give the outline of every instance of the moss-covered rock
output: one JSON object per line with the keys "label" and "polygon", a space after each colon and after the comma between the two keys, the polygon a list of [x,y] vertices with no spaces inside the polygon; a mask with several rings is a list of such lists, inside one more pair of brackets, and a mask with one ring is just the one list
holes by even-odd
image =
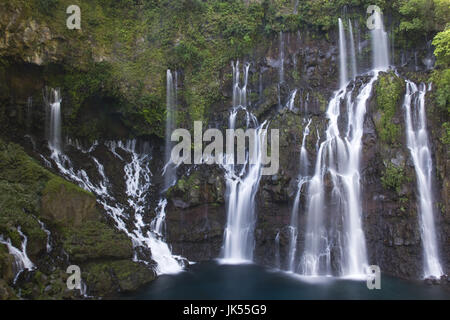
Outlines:
{"label": "moss-covered rock", "polygon": [[[83,272],[93,269],[86,280],[89,290],[92,282],[94,294],[113,296],[119,291],[132,290],[143,284],[153,280],[155,276],[151,268],[131,261],[133,249],[131,240],[123,233],[108,225],[101,216],[94,195],[44,169],[24,152],[22,148],[12,143],[6,143],[0,140],[0,204],[2,209],[0,213],[0,234],[17,248],[21,248],[23,239],[18,231],[18,227],[28,237],[27,253],[35,265],[37,270],[23,272],[16,285],[20,290],[20,297],[30,299],[77,299],[81,297],[78,290],[68,290],[66,283],[68,275],[65,271],[69,263],[79,264]],[[14,258],[9,253],[5,245],[0,244],[0,298],[11,299],[17,297],[10,286],[15,275],[13,269]],[[38,219],[42,219],[51,233],[53,249],[49,254],[46,249],[47,234],[42,230]],[[94,275],[94,271],[98,271],[100,283]]]}
{"label": "moss-covered rock", "polygon": [[14,256],[10,255],[6,246],[7,245],[0,244],[0,281],[4,280],[5,284],[11,283],[14,277],[13,268],[12,268],[14,261]]}
{"label": "moss-covered rock", "polygon": [[223,204],[224,202],[224,195],[225,187],[223,177],[219,170],[217,170],[210,168],[212,170],[196,171],[193,172],[189,175],[183,177],[177,181],[177,184],[169,189],[167,194],[169,198],[176,207],[183,208],[194,207],[200,204],[208,203]]}
{"label": "moss-covered rock", "polygon": [[16,300],[17,298],[17,296],[14,291],[8,284],[5,280],[1,279],[0,280],[0,300]]}

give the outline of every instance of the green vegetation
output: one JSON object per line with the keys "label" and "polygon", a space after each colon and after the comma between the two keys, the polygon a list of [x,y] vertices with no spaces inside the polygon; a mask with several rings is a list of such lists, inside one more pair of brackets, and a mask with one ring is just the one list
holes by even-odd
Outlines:
{"label": "green vegetation", "polygon": [[384,75],[380,77],[376,86],[376,100],[378,109],[381,113],[381,118],[376,123],[376,125],[379,136],[383,142],[392,144],[396,142],[401,129],[400,125],[394,123],[393,119],[396,114],[402,95],[404,87],[404,82],[394,74],[390,73],[391,74]]}
{"label": "green vegetation", "polygon": [[83,270],[82,276],[90,285],[90,289],[92,293],[103,297],[108,296],[114,296],[118,292],[124,292],[136,290],[141,285],[151,282],[156,276],[154,272],[142,264],[139,264],[129,260],[118,260],[116,261],[107,261],[89,264]]}

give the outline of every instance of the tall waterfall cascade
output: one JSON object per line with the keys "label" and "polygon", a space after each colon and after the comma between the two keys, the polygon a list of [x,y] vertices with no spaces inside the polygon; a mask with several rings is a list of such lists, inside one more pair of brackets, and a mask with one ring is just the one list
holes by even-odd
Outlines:
{"label": "tall waterfall cascade", "polygon": [[59,89],[50,89],[51,96],[49,98],[50,119],[49,138],[49,146],[53,152],[60,152],[62,147],[61,124],[61,104],[62,100],[61,95]]}
{"label": "tall waterfall cascade", "polygon": [[340,84],[340,88],[344,87],[348,80],[347,69],[347,54],[346,41],[345,32],[342,20],[340,17],[338,21],[339,25],[339,68],[340,72],[339,74]]}
{"label": "tall waterfall cascade", "polygon": [[418,197],[419,198],[417,207],[420,215],[420,225],[423,248],[424,270],[424,277],[440,277],[444,273],[439,258],[433,207],[434,203],[432,189],[432,175],[433,167],[427,129],[425,103],[426,88],[425,84],[420,84],[419,88],[413,81],[406,80],[406,92],[403,105],[405,113],[407,145],[414,164],[416,174]]}
{"label": "tall waterfall cascade", "polygon": [[12,243],[10,239],[4,239],[2,235],[0,235],[0,243],[6,245],[10,254],[14,257],[14,261],[13,270],[15,275],[13,282],[15,283],[21,273],[25,270],[34,270],[35,266],[28,256],[26,252],[28,239],[27,239],[26,235],[22,232],[20,227],[18,227],[17,230],[22,239],[21,248],[16,248]]}
{"label": "tall waterfall cascade", "polygon": [[350,52],[351,68],[351,75],[353,80],[357,75],[358,74],[356,58],[356,53],[354,39],[353,29],[352,24],[350,19],[348,20],[349,30]]}
{"label": "tall waterfall cascade", "polygon": [[[161,228],[155,228],[163,223],[144,223],[144,218],[148,210],[147,203],[150,190],[152,173],[150,169],[151,156],[148,144],[144,144],[141,151],[137,151],[137,140],[119,141],[106,141],[104,145],[112,155],[125,164],[123,168],[126,199],[127,203],[120,203],[114,196],[110,182],[105,173],[104,165],[93,154],[100,144],[96,142],[87,150],[80,147],[78,143],[74,143],[73,147],[79,152],[88,155],[93,168],[97,169],[96,176],[101,178],[97,182],[93,182],[87,171],[81,168],[77,169],[68,155],[62,151],[60,106],[62,100],[57,90],[52,90],[54,99],[49,101],[50,115],[49,146],[52,151],[51,157],[61,175],[74,182],[84,189],[89,191],[96,195],[97,200],[104,208],[107,213],[114,221],[118,229],[126,233],[132,241],[134,249],[134,260],[149,263],[138,255],[139,247],[150,248],[153,260],[157,263],[156,270],[157,274],[168,273],[175,273],[182,270],[181,257],[173,256],[169,247],[165,241]],[[158,206],[155,219],[157,221],[165,217],[165,206]],[[135,229],[129,231],[129,224]],[[130,224],[130,217],[134,218]],[[120,148],[121,153],[117,152]],[[127,157],[123,157],[125,153]]]}
{"label": "tall waterfall cascade", "polygon": [[238,165],[234,164],[234,159],[229,159],[230,155],[226,155],[226,164],[224,164],[226,184],[226,198],[227,222],[224,234],[224,244],[222,250],[223,261],[227,263],[239,263],[252,261],[253,257],[254,243],[254,230],[256,221],[254,200],[259,184],[261,176],[261,142],[265,124],[259,124],[255,116],[246,109],[247,94],[248,64],[244,66],[243,85],[239,85],[240,81],[239,62],[233,65],[233,105],[229,119],[229,129],[236,129],[236,119],[239,111],[244,112],[246,116],[247,129],[251,127],[256,128],[255,140],[253,144],[253,154],[257,155],[256,163],[250,163],[250,158],[248,154],[247,155],[245,164]]}

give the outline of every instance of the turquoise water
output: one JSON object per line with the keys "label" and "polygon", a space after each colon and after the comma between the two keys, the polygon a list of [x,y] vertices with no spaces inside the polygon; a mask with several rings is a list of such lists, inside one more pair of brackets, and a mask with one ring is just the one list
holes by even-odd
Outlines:
{"label": "turquoise water", "polygon": [[241,265],[221,265],[212,261],[192,265],[184,272],[173,275],[163,275],[159,277],[149,285],[138,292],[123,297],[127,299],[152,299],[221,300],[249,300],[253,299],[260,300],[278,300],[282,299],[299,300],[324,299],[450,299],[450,291],[440,286],[428,286],[421,281],[415,282],[381,275],[381,289],[368,290],[366,281],[349,280],[333,278],[308,278],[283,272],[271,270],[253,264]]}

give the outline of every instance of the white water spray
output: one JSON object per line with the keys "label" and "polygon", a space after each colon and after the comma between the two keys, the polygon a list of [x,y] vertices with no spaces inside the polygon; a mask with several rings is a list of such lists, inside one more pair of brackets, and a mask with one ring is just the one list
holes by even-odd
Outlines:
{"label": "white water spray", "polygon": [[[364,277],[367,265],[367,253],[364,233],[362,227],[362,215],[360,175],[360,158],[362,146],[363,127],[367,103],[371,95],[373,86],[378,77],[378,70],[386,70],[389,64],[388,55],[387,37],[382,24],[381,17],[377,15],[379,28],[372,31],[373,57],[373,70],[369,82],[360,88],[356,97],[353,101],[353,88],[346,89],[347,72],[345,36],[341,19],[339,19],[340,79],[340,89],[335,92],[328,106],[327,116],[329,120],[325,139],[320,145],[315,166],[315,172],[309,183],[308,192],[309,198],[307,206],[307,222],[305,238],[305,248],[300,263],[301,272],[306,275],[331,275],[336,274],[355,277]],[[346,117],[347,123],[346,129],[339,125],[339,117]],[[345,103],[347,113],[341,115],[341,103]],[[332,266],[331,262],[333,257],[337,264]]]}

